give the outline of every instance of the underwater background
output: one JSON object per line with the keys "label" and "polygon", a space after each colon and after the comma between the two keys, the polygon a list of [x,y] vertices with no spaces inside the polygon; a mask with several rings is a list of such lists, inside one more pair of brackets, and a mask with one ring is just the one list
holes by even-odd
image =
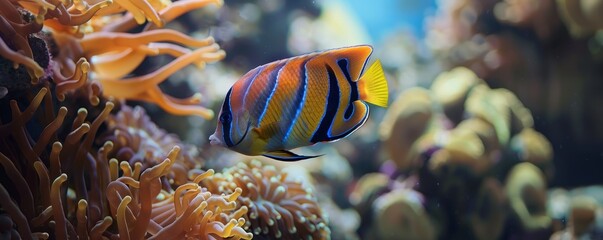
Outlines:
{"label": "underwater background", "polygon": [[[603,13],[603,0],[390,0],[374,1],[352,0],[177,0],[0,0],[0,239],[603,239]],[[296,162],[282,162],[260,156],[247,156],[209,144],[224,97],[233,83],[250,70],[268,62],[312,52],[369,43],[373,48],[371,61],[380,59],[389,85],[389,108],[371,107],[369,119],[358,131],[339,141],[293,150],[301,154],[323,156]]]}

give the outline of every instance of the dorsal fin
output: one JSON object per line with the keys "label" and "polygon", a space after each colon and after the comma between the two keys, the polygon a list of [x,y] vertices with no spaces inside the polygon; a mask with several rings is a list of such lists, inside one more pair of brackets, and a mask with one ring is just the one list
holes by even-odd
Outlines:
{"label": "dorsal fin", "polygon": [[348,72],[351,81],[358,81],[367,62],[372,52],[372,47],[368,45],[358,45],[360,46],[348,47],[339,49],[335,49],[325,52],[328,53],[334,53],[333,58],[338,58],[333,62],[338,62],[338,59],[345,59],[347,64],[347,69],[343,72]]}

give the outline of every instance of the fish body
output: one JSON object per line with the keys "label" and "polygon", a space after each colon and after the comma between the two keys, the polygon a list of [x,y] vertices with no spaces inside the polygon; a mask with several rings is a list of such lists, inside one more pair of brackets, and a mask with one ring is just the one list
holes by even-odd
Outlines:
{"label": "fish body", "polygon": [[251,70],[238,80],[229,90],[226,96],[220,113],[216,131],[210,138],[211,145],[221,145],[246,155],[263,155],[279,160],[292,161],[310,158],[316,156],[300,156],[287,150],[322,142],[334,141],[349,135],[365,123],[369,114],[367,102],[383,107],[387,106],[388,96],[387,83],[378,60],[365,73],[364,69],[372,51],[372,46],[362,45],[312,53],[268,63]]}

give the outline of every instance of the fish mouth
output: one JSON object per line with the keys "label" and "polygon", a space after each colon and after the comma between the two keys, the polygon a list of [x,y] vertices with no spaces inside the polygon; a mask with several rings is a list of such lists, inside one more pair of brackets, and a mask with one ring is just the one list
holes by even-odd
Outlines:
{"label": "fish mouth", "polygon": [[216,145],[223,146],[224,144],[220,141],[218,137],[215,136],[215,133],[213,134],[209,137],[210,144],[212,145]]}

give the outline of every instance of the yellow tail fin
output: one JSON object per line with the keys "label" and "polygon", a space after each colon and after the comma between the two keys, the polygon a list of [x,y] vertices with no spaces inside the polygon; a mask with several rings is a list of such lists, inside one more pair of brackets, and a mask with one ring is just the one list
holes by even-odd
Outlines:
{"label": "yellow tail fin", "polygon": [[363,75],[358,82],[358,88],[360,96],[360,99],[372,104],[382,107],[387,107],[388,103],[388,88],[387,81],[384,74],[381,64],[379,60],[376,60],[366,71]]}

